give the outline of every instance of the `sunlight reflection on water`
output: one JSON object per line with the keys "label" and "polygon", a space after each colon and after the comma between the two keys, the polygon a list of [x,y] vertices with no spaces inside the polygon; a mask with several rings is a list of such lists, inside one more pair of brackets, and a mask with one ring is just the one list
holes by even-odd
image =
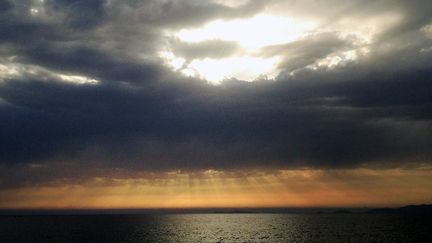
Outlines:
{"label": "sunlight reflection on water", "polygon": [[317,214],[167,214],[163,215],[107,215],[85,216],[6,216],[0,217],[1,236],[2,242],[432,242],[432,234],[428,232],[432,227],[432,218],[415,216],[391,215],[345,214],[347,215]]}

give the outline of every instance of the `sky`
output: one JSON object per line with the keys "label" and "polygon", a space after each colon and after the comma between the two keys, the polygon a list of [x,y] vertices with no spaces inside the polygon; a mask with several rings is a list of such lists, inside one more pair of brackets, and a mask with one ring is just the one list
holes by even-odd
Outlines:
{"label": "sky", "polygon": [[292,207],[366,207],[432,203],[432,14],[432,3],[428,0],[326,0],[147,0],[143,1],[129,0],[0,0],[0,195],[0,209],[111,208]]}

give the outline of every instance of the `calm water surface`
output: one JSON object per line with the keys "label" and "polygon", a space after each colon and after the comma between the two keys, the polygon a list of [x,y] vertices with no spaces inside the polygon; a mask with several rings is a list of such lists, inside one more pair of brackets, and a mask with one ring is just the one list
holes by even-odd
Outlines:
{"label": "calm water surface", "polygon": [[71,216],[0,216],[0,242],[432,242],[432,218],[428,217],[401,215],[379,215],[357,214],[335,215],[325,214],[198,214],[165,214],[160,215],[108,215],[86,216],[81,215]]}

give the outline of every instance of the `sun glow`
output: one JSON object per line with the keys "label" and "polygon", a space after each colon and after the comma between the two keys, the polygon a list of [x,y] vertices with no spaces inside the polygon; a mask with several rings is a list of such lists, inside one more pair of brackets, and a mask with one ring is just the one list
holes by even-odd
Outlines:
{"label": "sun glow", "polygon": [[[430,167],[409,170],[397,169],[374,170],[370,169],[326,170],[309,170],[301,169],[297,170],[239,171],[223,171],[211,170],[196,172],[178,171],[154,173],[147,173],[122,177],[95,177],[89,180],[75,181],[60,180],[46,185],[29,185],[20,188],[0,190],[0,208],[100,208],[189,208],[212,207],[317,207],[324,206],[328,207],[399,206],[419,201],[432,201],[430,192],[432,171]],[[389,206],[388,202],[394,203]],[[45,169],[39,167],[34,169]]]}
{"label": "sun glow", "polygon": [[264,47],[265,46],[286,43],[298,39],[316,27],[316,23],[309,21],[299,21],[285,17],[263,15],[259,15],[250,19],[227,21],[218,20],[210,23],[202,28],[196,29],[184,29],[175,34],[180,40],[190,42],[198,42],[208,40],[217,39],[227,41],[235,41],[248,50]]}
{"label": "sun glow", "polygon": [[195,60],[190,63],[187,69],[185,69],[182,73],[188,76],[198,76],[216,84],[222,79],[236,78],[247,81],[252,81],[261,75],[265,74],[267,76],[272,77],[277,74],[275,71],[278,62],[278,58],[273,58],[263,59],[255,57],[237,57],[235,58],[228,58],[219,60],[215,59],[211,59]]}
{"label": "sun glow", "polygon": [[159,53],[161,57],[168,66],[186,76],[201,78],[205,79],[211,83],[216,84],[225,79],[234,78],[246,81],[253,81],[262,76],[273,77],[278,74],[277,68],[280,61],[280,57],[276,56],[266,58],[258,56],[260,49],[266,46],[287,43],[291,42],[303,37],[318,24],[310,21],[300,21],[285,17],[272,16],[266,15],[260,15],[249,19],[245,19],[229,21],[218,20],[210,23],[201,28],[193,29],[183,29],[169,34],[175,39],[185,43],[193,44],[213,40],[227,41],[237,43],[241,51],[235,56],[219,58],[209,58],[205,57],[189,60],[177,54],[168,47],[168,51],[163,51]]}

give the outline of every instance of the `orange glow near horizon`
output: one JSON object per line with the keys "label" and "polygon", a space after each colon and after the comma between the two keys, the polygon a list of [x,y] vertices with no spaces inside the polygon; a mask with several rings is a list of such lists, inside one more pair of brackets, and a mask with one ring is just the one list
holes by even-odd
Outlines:
{"label": "orange glow near horizon", "polygon": [[217,208],[278,207],[363,207],[386,206],[400,206],[408,204],[432,203],[432,168],[422,168],[420,169],[387,169],[383,170],[363,169],[337,170],[277,170],[262,172],[256,171],[244,172],[226,171],[180,172],[160,173],[146,178],[146,176],[139,177],[114,179],[98,177],[80,183],[64,182],[50,183],[50,185],[1,190],[0,208],[7,209],[105,209],[128,208]]}

